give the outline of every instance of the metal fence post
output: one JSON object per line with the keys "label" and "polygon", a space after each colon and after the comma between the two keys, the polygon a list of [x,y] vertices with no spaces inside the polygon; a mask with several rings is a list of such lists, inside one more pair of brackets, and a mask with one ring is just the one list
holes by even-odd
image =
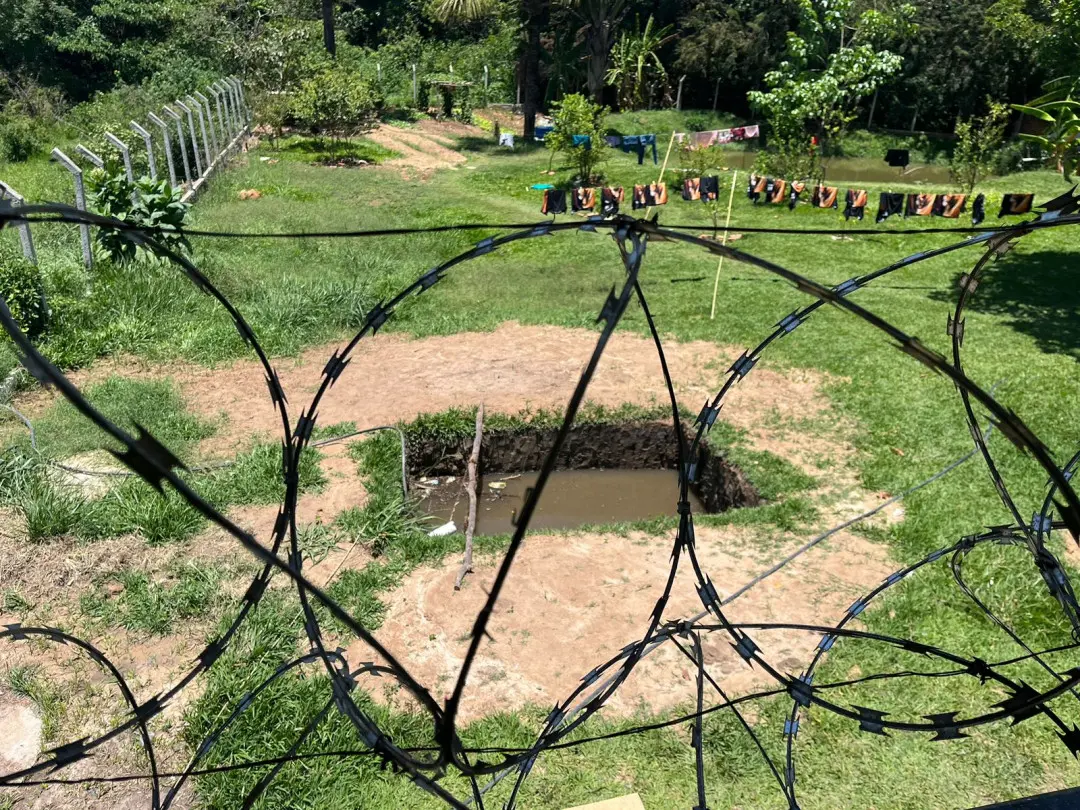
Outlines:
{"label": "metal fence post", "polygon": [[217,133],[214,126],[214,121],[209,99],[203,93],[196,91],[193,95],[199,100],[205,111],[206,118],[208,125],[213,152],[216,158],[220,151]]}
{"label": "metal fence post", "polygon": [[196,99],[189,95],[186,99],[187,104],[195,110],[198,118],[203,144],[203,151],[205,158],[206,171],[208,172],[213,161],[211,154],[211,145],[207,135],[205,120],[202,107]]}
{"label": "metal fence post", "polygon": [[155,158],[153,149],[151,133],[145,129],[135,121],[131,121],[129,125],[132,131],[143,138],[147,153],[149,174],[152,181],[157,181],[157,171]]}
{"label": "metal fence post", "polygon": [[176,188],[178,185],[172,150],[171,140],[168,123],[152,112],[148,114],[148,118],[151,122],[159,127],[162,131],[167,165],[171,187]]}
{"label": "metal fence post", "polygon": [[196,179],[202,175],[202,162],[192,110],[180,100],[176,100],[173,104],[186,114],[196,170]]}
{"label": "metal fence post", "polygon": [[167,116],[173,120],[175,124],[181,150],[183,164],[186,181],[191,184],[192,180],[191,170],[186,148],[181,116],[167,105],[162,108]]}
{"label": "metal fence post", "polygon": [[[58,148],[54,148],[51,155],[72,174],[75,189],[76,207],[81,211],[86,211],[86,197],[82,171],[78,165]],[[87,268],[91,268],[93,264],[93,253],[91,244],[89,226],[81,223],[80,230],[84,263]]]}
{"label": "metal fence post", "polygon": [[[25,221],[15,226],[19,232],[20,240],[24,257],[32,263],[37,265],[37,259],[29,224]],[[15,207],[20,207],[24,202],[24,198],[8,185],[0,181],[0,200],[10,200]]]}

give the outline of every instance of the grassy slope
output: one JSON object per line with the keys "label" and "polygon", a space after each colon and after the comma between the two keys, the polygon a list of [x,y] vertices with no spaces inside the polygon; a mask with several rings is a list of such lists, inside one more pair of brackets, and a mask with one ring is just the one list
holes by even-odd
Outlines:
{"label": "grassy slope", "polygon": [[[354,228],[539,219],[539,193],[527,190],[547,164],[547,153],[495,154],[481,148],[461,170],[436,174],[429,183],[402,183],[397,170],[328,170],[293,162],[251,163],[222,177],[195,209],[198,226],[253,231]],[[807,807],[960,807],[1076,782],[1075,767],[1045,721],[985,729],[961,743],[929,743],[925,737],[899,736],[889,740],[858,734],[850,723],[816,712],[798,741],[801,797]],[[287,353],[356,325],[371,304],[486,234],[369,240],[197,241],[196,258],[249,318],[272,353]],[[1065,274],[1076,260],[1075,235],[1065,231],[1032,235],[992,266],[967,320],[966,369],[985,386],[1002,380],[997,392],[1060,456],[1072,451],[1078,415],[1076,289]],[[829,394],[842,413],[862,426],[856,441],[866,487],[899,492],[967,450],[970,444],[954,390],[888,345],[881,336],[841,312],[825,310],[765,355],[768,366],[820,368],[836,376]],[[606,237],[575,233],[519,244],[458,268],[432,293],[410,302],[387,327],[422,335],[491,328],[506,319],[592,328],[607,290],[622,276],[617,254]],[[655,243],[647,255],[642,281],[662,334],[751,346],[780,318],[805,300],[798,292],[746,266],[725,264],[715,322],[707,317],[714,261],[697,250]],[[681,738],[666,732],[549,756],[527,787],[525,806],[555,808],[633,788],[654,808],[691,800],[691,755]],[[244,349],[226,321],[201,297],[163,272],[154,276],[152,299],[139,284],[118,283],[104,318],[124,318],[105,348],[132,346],[150,356],[184,355],[208,362],[240,355]],[[865,616],[868,627],[992,659],[1018,652],[965,604],[941,563],[900,588]],[[908,519],[885,536],[897,561],[910,561],[982,526],[1007,520],[982,469],[972,464],[908,501]],[[838,241],[825,237],[748,236],[737,247],[833,284],[916,251],[951,243],[951,237],[888,235],[927,223],[889,221],[877,236]],[[959,277],[977,258],[967,251],[905,270],[858,294],[858,301],[943,352],[949,349],[944,327]],[[964,569],[990,602],[1037,647],[1058,640],[1057,623],[1031,570],[1018,553],[985,551],[972,556]],[[711,800],[718,806],[780,807],[782,802],[738,732],[713,737]],[[926,711],[964,708],[970,692],[954,682],[928,681],[851,695],[848,702],[887,703]],[[837,213],[754,207],[739,197],[733,218],[738,225],[843,226]],[[1045,476],[998,439],[999,465],[1028,513],[1041,495]],[[821,680],[839,677],[855,664],[865,671],[913,663],[864,644],[839,643]],[[1058,177],[1030,174],[987,183],[986,192],[1036,191],[1041,200],[1065,190]],[[325,784],[318,806],[351,806],[325,768],[311,766],[317,778],[294,766],[282,787]],[[468,739],[484,744],[524,741],[519,718],[496,718],[469,730]],[[372,806],[424,806],[424,798],[395,782],[366,780]],[[626,185],[655,178],[656,169],[615,153],[606,168],[612,182]],[[673,200],[661,213],[661,222],[708,223],[704,205]],[[771,750],[779,749],[778,704],[759,712]],[[290,189],[239,203],[239,188]],[[644,318],[632,309],[622,327],[644,333]],[[699,276],[705,281],[670,284],[671,279]],[[1027,671],[1031,682],[1046,686],[1046,677]]]}

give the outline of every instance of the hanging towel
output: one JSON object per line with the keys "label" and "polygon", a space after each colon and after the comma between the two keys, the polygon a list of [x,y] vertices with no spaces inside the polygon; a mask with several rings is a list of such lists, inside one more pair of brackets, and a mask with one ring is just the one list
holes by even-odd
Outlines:
{"label": "hanging towel", "polygon": [[879,206],[875,221],[879,224],[889,217],[903,215],[904,207],[904,195],[900,193],[885,192],[880,195],[879,202]]}
{"label": "hanging towel", "polygon": [[905,216],[931,216],[937,199],[937,195],[929,194],[908,194],[906,203]]}
{"label": "hanging towel", "polygon": [[657,183],[653,183],[646,187],[645,196],[648,206],[656,206],[665,205],[668,201],[666,184],[662,182]]}
{"label": "hanging towel", "polygon": [[985,218],[985,194],[978,194],[973,202],[972,215],[972,226],[978,226]]}
{"label": "hanging towel", "polygon": [[958,218],[966,209],[967,194],[945,194],[939,196],[937,206],[936,214],[946,218]]}
{"label": "hanging towel", "polygon": [[498,145],[507,147],[514,148],[514,133],[504,132],[499,134]]}
{"label": "hanging towel", "polygon": [[642,185],[635,185],[633,190],[632,203],[632,208],[636,210],[639,209],[646,208],[648,204],[646,196],[646,186]]}
{"label": "hanging towel", "polygon": [[786,202],[787,181],[782,179],[769,179],[766,185],[766,201],[772,204],[781,204]]}
{"label": "hanging towel", "polygon": [[747,196],[755,205],[759,200],[761,194],[765,192],[769,181],[764,177],[760,177],[752,173],[749,177],[747,189]]}
{"label": "hanging towel", "polygon": [[844,213],[845,220],[855,218],[862,222],[864,215],[864,210],[869,196],[865,190],[857,189],[849,189],[846,193],[845,199],[846,203]]}
{"label": "hanging towel", "polygon": [[718,176],[707,176],[700,178],[700,193],[702,201],[715,201],[719,196],[719,180]]}
{"label": "hanging towel", "polygon": [[701,199],[701,192],[700,188],[701,182],[701,178],[686,178],[683,183],[682,198],[687,201],[695,201]]}
{"label": "hanging towel", "polygon": [[607,135],[604,139],[607,145],[615,148],[619,148],[622,144],[622,137],[617,135]]}
{"label": "hanging towel", "polygon": [[800,196],[805,189],[806,183],[799,181],[792,181],[788,197],[788,204],[789,210],[794,210],[798,202]]}
{"label": "hanging towel", "polygon": [[818,208],[838,208],[838,188],[819,185],[812,193],[811,204]]}
{"label": "hanging towel", "polygon": [[554,128],[553,126],[534,126],[534,139],[537,141],[544,141],[546,137]]}
{"label": "hanging towel", "polygon": [[587,150],[591,150],[592,143],[590,135],[572,135],[572,146],[576,147],[579,146],[583,146]]}
{"label": "hanging towel", "polygon": [[1034,198],[1034,194],[1005,194],[1003,197],[999,217],[1027,214],[1031,212]]}
{"label": "hanging towel", "polygon": [[566,192],[562,190],[551,189],[544,191],[544,196],[541,211],[544,214],[561,214],[566,213]]}
{"label": "hanging towel", "polygon": [[595,189],[586,187],[581,187],[573,189],[571,197],[572,211],[594,210],[595,202]]}
{"label": "hanging towel", "polygon": [[619,206],[624,198],[624,192],[622,187],[607,187],[603,189],[601,197],[601,213],[605,216],[613,216],[619,212]]}

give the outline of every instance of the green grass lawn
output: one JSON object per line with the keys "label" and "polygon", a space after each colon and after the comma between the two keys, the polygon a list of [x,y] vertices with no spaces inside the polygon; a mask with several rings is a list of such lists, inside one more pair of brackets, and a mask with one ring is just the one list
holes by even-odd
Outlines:
{"label": "green grass lawn", "polygon": [[[527,148],[511,155],[477,142],[466,163],[421,181],[403,181],[400,168],[328,169],[264,146],[214,182],[193,210],[193,227],[259,233],[539,221],[540,192],[528,190],[532,183],[569,181],[567,168],[549,178],[547,152]],[[795,743],[799,798],[804,808],[959,808],[1079,783],[1077,766],[1045,718],[978,729],[961,742],[930,742],[927,735],[873,736],[859,733],[852,722],[816,710]],[[490,234],[483,231],[368,239],[193,239],[195,260],[248,319],[267,351],[279,357],[358,329],[370,308],[424,272]],[[965,372],[1019,414],[1062,462],[1075,450],[1080,419],[1080,290],[1075,281],[1080,252],[1074,229],[1029,235],[991,266],[966,318]],[[971,449],[956,389],[892,347],[879,333],[839,310],[826,308],[767,352],[760,364],[776,369],[815,369],[829,373],[828,395],[839,415],[854,425],[859,473],[866,489],[900,492]],[[211,365],[247,354],[228,318],[169,267],[101,268],[89,275],[79,268],[75,231],[48,226],[39,246],[54,311],[54,330],[42,347],[65,366],[87,365],[100,355],[132,352],[159,361],[180,357]],[[492,329],[505,320],[593,329],[608,290],[624,276],[617,250],[606,235],[573,232],[521,242],[454,269],[435,289],[401,307],[384,329],[419,336]],[[724,262],[714,321],[708,316],[716,259],[688,246],[657,242],[649,246],[640,278],[661,334],[674,341],[703,340],[750,348],[807,298],[792,287],[744,264]],[[693,804],[693,756],[687,732],[666,730],[544,755],[521,797],[521,807],[559,808],[636,790],[651,809]],[[1023,652],[962,596],[943,560],[892,590],[863,616],[866,627],[992,661]],[[888,545],[898,568],[983,527],[1009,521],[984,469],[974,462],[907,500],[905,521],[867,534]],[[949,244],[958,237],[905,233],[944,220],[888,220],[873,237],[748,235],[734,246],[831,285],[913,253]],[[946,354],[946,315],[954,308],[958,277],[973,266],[979,253],[967,249],[883,277],[852,299]],[[209,677],[207,696],[189,713],[188,739],[196,746],[227,699],[235,699],[299,650],[294,604],[273,595],[246,625],[237,644]],[[349,762],[318,760],[287,767],[268,792],[262,807],[430,807],[432,799],[359,758]],[[1020,551],[985,547],[968,558],[964,572],[984,600],[1036,649],[1058,643],[1068,635],[1032,564]],[[286,678],[215,747],[215,763],[284,752],[329,696],[324,679]],[[707,752],[711,807],[784,808],[785,803],[746,735],[724,714],[710,719]],[[1006,697],[955,679],[890,682],[844,692],[842,702],[885,707],[899,715],[976,710]],[[841,680],[856,666],[863,673],[918,667],[921,662],[867,642],[841,641],[827,659],[817,682]],[[847,227],[838,212],[750,205],[739,180],[732,221],[738,226]],[[1026,515],[1041,506],[1046,475],[998,436],[993,445],[1000,470]],[[463,731],[473,745],[526,745],[548,706],[535,711],[490,718]],[[989,222],[996,222],[995,194],[1032,190],[1041,202],[1068,189],[1058,175],[1035,172],[987,181]],[[240,772],[203,778],[198,788],[208,807],[238,807],[257,773]],[[615,151],[603,167],[610,184],[628,186],[657,179],[658,168]],[[753,719],[771,753],[782,752],[782,718],[791,701],[777,699],[759,704]],[[707,205],[680,201],[674,188],[658,220],[712,229]],[[334,714],[305,750],[356,745],[346,721]],[[425,740],[431,733],[406,717],[386,715],[398,741]],[[179,441],[195,440],[206,427],[168,418]],[[620,328],[647,335],[641,310],[632,305]],[[1038,688],[1052,681],[1032,665],[1013,669]],[[589,735],[627,725],[600,722],[587,727]],[[1064,697],[1054,705],[1068,719],[1077,714]],[[239,201],[240,189],[260,189],[260,199]],[[1052,658],[1060,670],[1074,665],[1067,653]],[[451,776],[445,784],[464,792],[465,782]],[[871,186],[870,218],[876,208],[877,186]]]}

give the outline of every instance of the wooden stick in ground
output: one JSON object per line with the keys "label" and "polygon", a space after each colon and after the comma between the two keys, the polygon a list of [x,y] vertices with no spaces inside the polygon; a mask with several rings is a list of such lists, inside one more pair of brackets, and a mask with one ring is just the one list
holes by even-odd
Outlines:
{"label": "wooden stick in ground", "polygon": [[478,497],[477,488],[478,484],[477,473],[481,444],[484,414],[484,408],[482,402],[477,409],[474,440],[471,454],[468,461],[466,486],[469,498],[469,510],[466,529],[466,538],[463,562],[455,582],[454,590],[460,590],[465,576],[472,571],[473,536],[475,529]]}
{"label": "wooden stick in ground", "polygon": [[[728,230],[730,223],[733,201],[738,173],[736,169],[733,173],[725,224],[725,229],[722,237],[721,244],[725,246],[728,235]],[[724,257],[722,254],[719,260],[714,283],[710,316],[710,320],[715,319],[715,311],[719,279]]]}

